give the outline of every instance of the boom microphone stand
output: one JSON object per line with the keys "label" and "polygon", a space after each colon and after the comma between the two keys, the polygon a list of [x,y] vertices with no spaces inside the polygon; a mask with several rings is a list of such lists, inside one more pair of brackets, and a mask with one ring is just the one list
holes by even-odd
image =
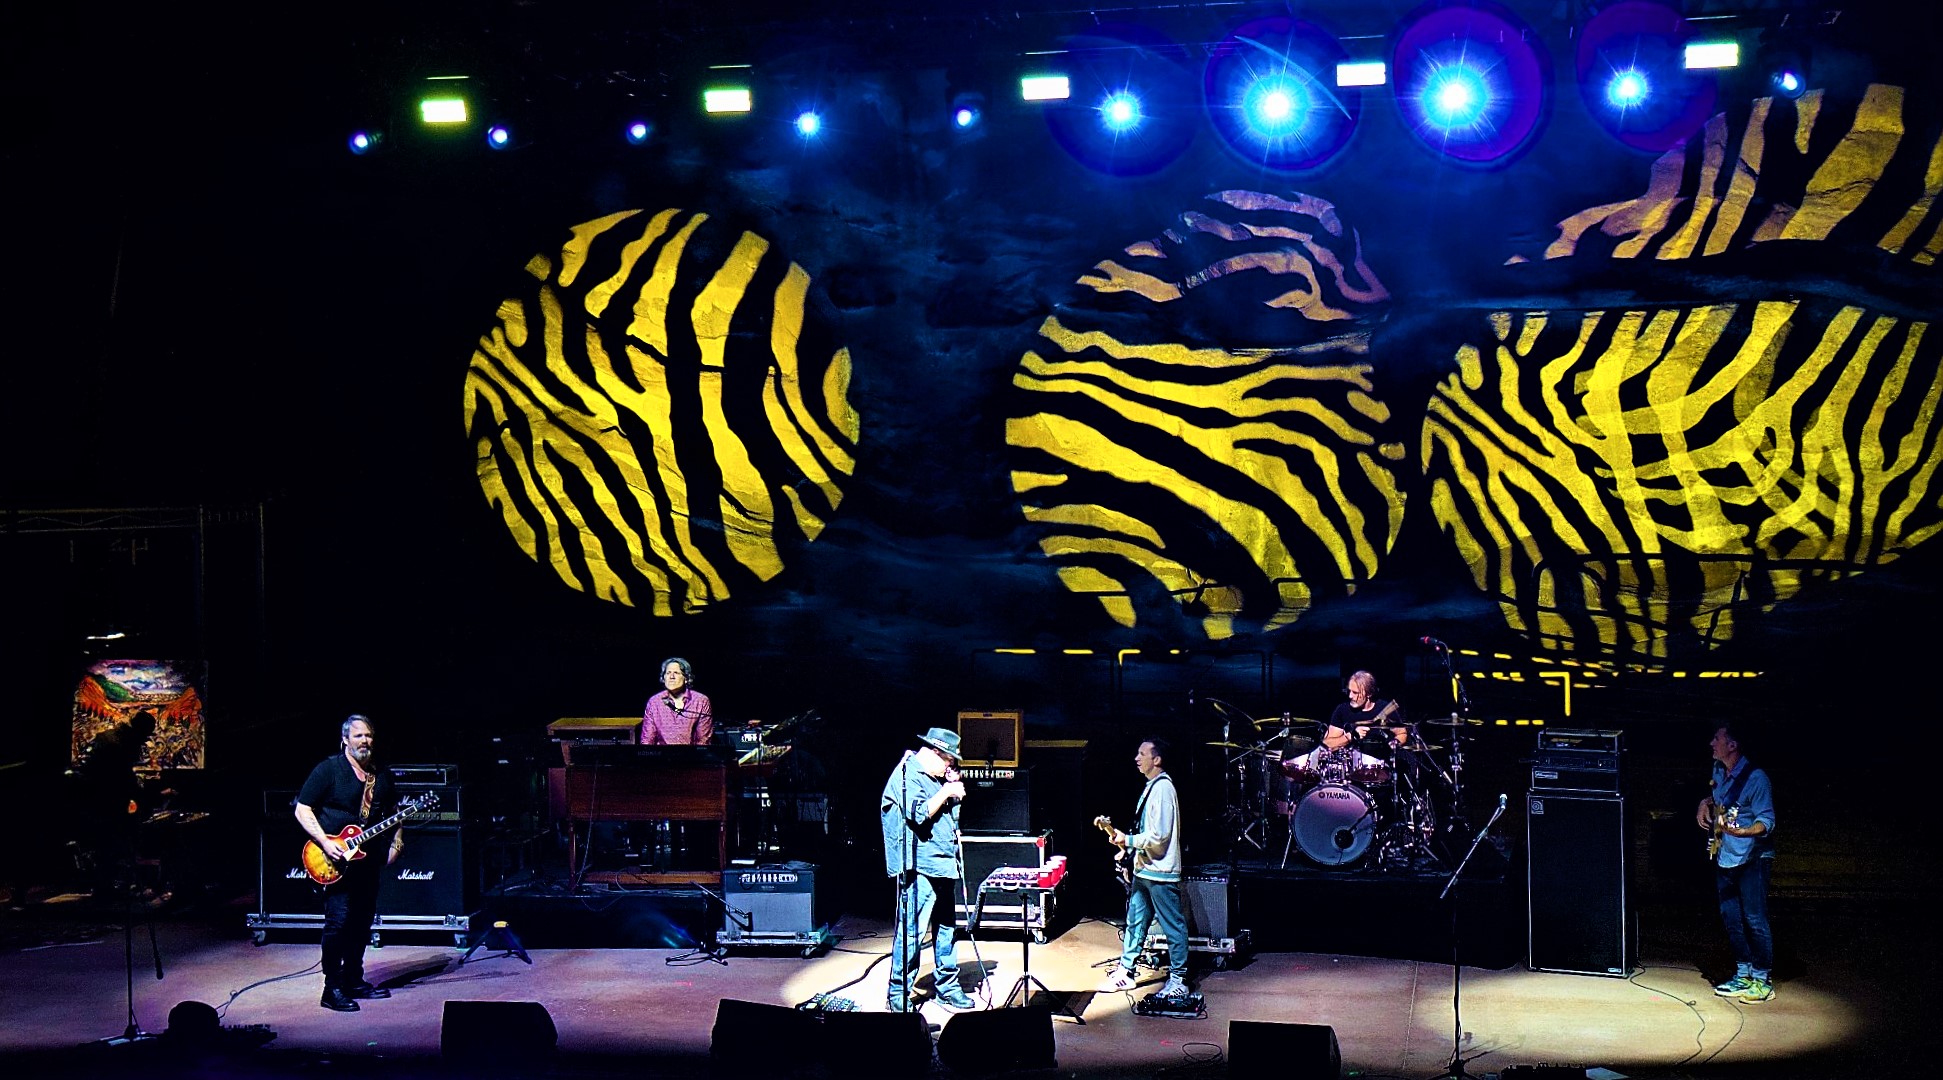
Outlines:
{"label": "boom microphone stand", "polygon": [[[1453,979],[1453,1053],[1446,1071],[1432,1080],[1471,1080],[1465,1069],[1461,1051],[1463,1031],[1461,1020],[1461,959],[1459,953],[1458,922],[1458,905],[1455,899],[1450,899]],[[1507,808],[1507,795],[1501,794],[1498,804],[1490,818],[1474,839],[1469,849],[1447,882],[1439,897],[1440,902],[1448,898],[1468,863],[1492,827]]]}

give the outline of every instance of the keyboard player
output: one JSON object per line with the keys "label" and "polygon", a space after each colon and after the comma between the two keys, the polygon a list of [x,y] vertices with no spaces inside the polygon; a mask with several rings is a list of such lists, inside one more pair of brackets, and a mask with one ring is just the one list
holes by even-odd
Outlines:
{"label": "keyboard player", "polygon": [[672,657],[662,662],[660,678],[663,689],[653,694],[645,704],[639,740],[642,745],[709,745],[714,731],[712,704],[706,695],[694,689],[692,665],[684,658]]}

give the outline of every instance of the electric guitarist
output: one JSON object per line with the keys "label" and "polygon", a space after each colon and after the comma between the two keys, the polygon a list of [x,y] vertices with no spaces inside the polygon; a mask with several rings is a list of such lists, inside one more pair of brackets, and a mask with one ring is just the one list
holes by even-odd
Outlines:
{"label": "electric guitarist", "polygon": [[340,751],[320,762],[311,772],[296,797],[294,812],[299,825],[324,856],[341,870],[341,878],[323,892],[324,920],[321,942],[324,989],[319,1005],[338,1012],[358,1011],[358,999],[389,998],[389,991],[366,981],[363,960],[375,915],[384,869],[397,859],[406,839],[404,828],[392,828],[384,845],[385,858],[351,858],[353,848],[340,838],[347,826],[365,827],[379,822],[397,809],[397,785],[390,771],[377,763],[374,753],[374,727],[368,716],[353,714],[340,725]]}
{"label": "electric guitarist", "polygon": [[1774,949],[1767,905],[1768,886],[1774,854],[1772,839],[1776,818],[1771,784],[1765,772],[1744,755],[1745,725],[1730,721],[1718,725],[1710,742],[1713,758],[1710,794],[1700,802],[1696,815],[1697,824],[1709,833],[1719,907],[1736,970],[1732,977],[1714,987],[1716,995],[1748,1003],[1766,1002],[1774,996],[1771,978]]}
{"label": "electric guitarist", "polygon": [[1188,929],[1181,902],[1182,869],[1181,820],[1178,793],[1165,765],[1172,747],[1162,738],[1141,742],[1133,763],[1147,780],[1136,808],[1134,829],[1127,833],[1114,828],[1108,819],[1096,819],[1116,847],[1132,852],[1126,921],[1119,963],[1100,989],[1110,992],[1128,992],[1137,985],[1136,970],[1151,925],[1157,921],[1168,942],[1169,966],[1168,981],[1156,997],[1165,1005],[1187,1008],[1193,999],[1186,982],[1188,962]]}

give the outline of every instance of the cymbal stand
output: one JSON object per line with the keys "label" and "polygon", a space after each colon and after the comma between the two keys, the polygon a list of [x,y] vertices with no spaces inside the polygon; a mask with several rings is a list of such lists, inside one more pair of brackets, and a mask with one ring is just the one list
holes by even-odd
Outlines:
{"label": "cymbal stand", "polygon": [[[1265,850],[1266,842],[1264,814],[1251,804],[1256,793],[1250,793],[1247,770],[1247,758],[1261,751],[1249,748],[1237,754],[1230,761],[1227,772],[1233,781],[1230,785],[1231,793],[1228,809],[1231,824],[1238,822],[1240,827],[1234,832],[1233,842],[1237,845],[1248,844],[1258,851]],[[1253,834],[1258,827],[1264,829],[1264,835],[1258,838]]]}

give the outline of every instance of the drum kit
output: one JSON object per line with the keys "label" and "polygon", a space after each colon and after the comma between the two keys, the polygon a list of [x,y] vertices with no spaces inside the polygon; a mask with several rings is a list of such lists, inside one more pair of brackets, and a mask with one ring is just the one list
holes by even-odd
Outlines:
{"label": "drum kit", "polygon": [[[1314,866],[1329,869],[1445,869],[1452,856],[1442,837],[1466,829],[1462,812],[1462,720],[1456,717],[1358,729],[1345,746],[1323,746],[1324,723],[1287,714],[1259,721],[1224,701],[1207,699],[1224,720],[1222,740],[1206,744],[1224,751],[1225,820],[1232,831],[1234,845],[1278,858],[1284,868],[1295,853]],[[1423,735],[1422,728],[1447,730],[1444,746]]]}

